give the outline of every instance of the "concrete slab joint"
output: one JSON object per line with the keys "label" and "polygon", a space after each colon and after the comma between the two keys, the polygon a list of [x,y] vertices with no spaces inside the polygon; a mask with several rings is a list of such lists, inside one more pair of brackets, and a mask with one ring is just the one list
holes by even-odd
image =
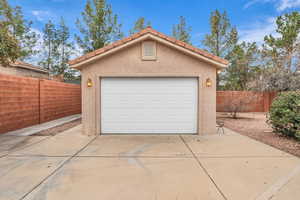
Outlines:
{"label": "concrete slab joint", "polygon": [[[51,200],[62,199],[66,200],[87,199],[114,199],[120,197],[131,200],[176,199],[239,200],[268,199],[283,200],[281,199],[298,200],[300,196],[300,159],[276,149],[248,138],[226,129],[224,135],[209,135],[205,136],[189,135],[170,135],[166,136],[148,135],[108,135],[96,137],[88,137],[81,134],[81,126],[77,126],[59,134],[40,141],[32,141],[30,146],[18,149],[10,149],[14,144],[0,136],[0,142],[7,141],[0,144],[0,153],[6,150],[7,154],[0,159],[0,200],[13,200],[18,199],[27,200],[44,199]],[[34,138],[40,138],[37,136],[26,136]]]}

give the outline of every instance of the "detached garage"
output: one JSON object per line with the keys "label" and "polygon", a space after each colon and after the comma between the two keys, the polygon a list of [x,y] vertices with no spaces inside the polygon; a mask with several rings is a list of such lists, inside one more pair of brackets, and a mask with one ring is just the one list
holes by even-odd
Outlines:
{"label": "detached garage", "polygon": [[71,66],[82,71],[82,114],[83,132],[88,135],[101,134],[212,134],[216,132],[216,72],[227,66],[227,61],[187,44],[169,37],[148,27],[140,32],[71,61]]}

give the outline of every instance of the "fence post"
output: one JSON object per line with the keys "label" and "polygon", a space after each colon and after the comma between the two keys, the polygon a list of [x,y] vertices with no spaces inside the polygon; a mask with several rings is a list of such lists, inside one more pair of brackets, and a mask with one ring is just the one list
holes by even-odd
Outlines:
{"label": "fence post", "polygon": [[269,111],[270,103],[270,93],[268,92],[264,92],[263,95],[264,108],[264,112],[268,112]]}
{"label": "fence post", "polygon": [[43,114],[44,110],[43,111],[44,104],[44,94],[43,89],[44,91],[44,84],[43,86],[44,81],[43,79],[39,79],[39,115],[40,123],[43,123],[44,121],[44,112]]}
{"label": "fence post", "polygon": [[41,79],[38,79],[38,109],[39,121],[39,125],[41,122],[41,89],[40,85]]}

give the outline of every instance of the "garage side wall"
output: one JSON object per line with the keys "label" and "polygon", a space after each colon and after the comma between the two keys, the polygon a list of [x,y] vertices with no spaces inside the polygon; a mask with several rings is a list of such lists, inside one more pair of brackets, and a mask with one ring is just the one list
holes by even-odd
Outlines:
{"label": "garage side wall", "polygon": [[[141,42],[132,46],[126,48],[92,63],[86,64],[89,66],[84,66],[82,70],[82,114],[83,132],[87,135],[92,135],[99,134],[101,129],[100,120],[100,81],[101,77],[195,77],[199,78],[199,92],[198,115],[198,134],[214,134],[216,131],[215,127],[216,123],[216,67],[212,66],[193,57],[183,54],[182,52],[163,44],[157,43],[157,59],[154,61],[145,61],[141,59]],[[211,87],[206,87],[205,82],[207,78],[211,79],[213,83]],[[92,80],[93,86],[91,87],[87,87],[88,78]]]}

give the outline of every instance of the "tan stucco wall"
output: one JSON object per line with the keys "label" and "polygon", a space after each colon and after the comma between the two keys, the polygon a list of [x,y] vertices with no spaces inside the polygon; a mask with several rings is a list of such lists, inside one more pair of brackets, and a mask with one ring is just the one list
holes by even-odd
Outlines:
{"label": "tan stucco wall", "polygon": [[49,75],[46,73],[40,73],[32,70],[20,68],[14,67],[5,67],[1,65],[0,66],[0,73],[19,76],[31,77],[38,78],[49,79]]}
{"label": "tan stucco wall", "polygon": [[[182,52],[167,46],[163,44],[157,43],[157,61],[143,61],[141,58],[141,42],[132,46],[126,48],[106,57],[82,67],[82,116],[83,130],[84,134],[91,135],[100,133],[100,77],[119,77],[126,76],[155,77],[159,76],[182,77],[186,76],[199,78],[199,91],[198,134],[214,134],[216,130],[216,67],[210,64],[203,62],[196,58],[183,54]],[[206,87],[205,82],[207,78],[211,79],[213,83],[212,87]],[[92,79],[93,87],[87,87],[87,82],[88,78]]]}

